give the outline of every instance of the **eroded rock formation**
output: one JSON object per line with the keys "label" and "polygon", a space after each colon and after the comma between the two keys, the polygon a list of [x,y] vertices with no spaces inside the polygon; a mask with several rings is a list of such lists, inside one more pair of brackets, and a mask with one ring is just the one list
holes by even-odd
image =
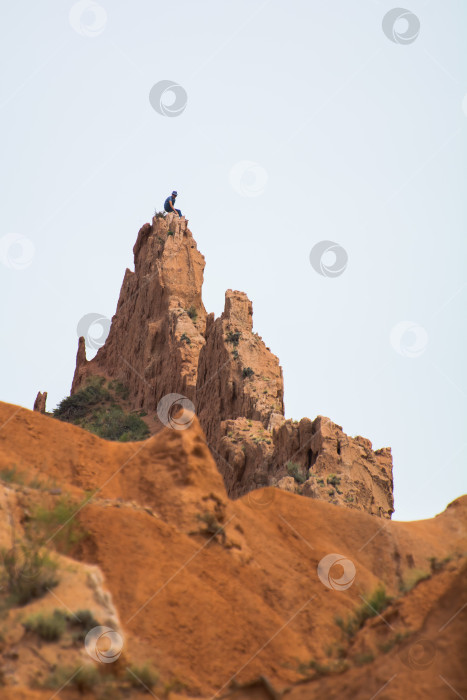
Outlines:
{"label": "eroded rock formation", "polygon": [[123,382],[128,388],[132,408],[148,412],[148,425],[154,433],[163,427],[157,415],[158,402],[169,394],[180,394],[192,401],[230,496],[237,497],[259,487],[270,485],[389,518],[393,510],[392,458],[389,448],[373,451],[370,441],[360,437],[350,438],[335,424],[323,417],[292,422],[284,417],[282,370],[278,359],[253,330],[252,303],[243,292],[227,290],[223,315],[218,318],[206,313],[201,294],[205,261],[198,249],[185,219],[170,214],[163,218],[158,216],[139,230],[134,250],[135,271],[126,270],[116,311],[107,340],[94,359],[87,362],[84,339],[80,337],[72,393],[78,390],[91,375],[100,375]]}
{"label": "eroded rock formation", "polygon": [[34,402],[33,410],[41,413],[45,413],[46,412],[46,408],[47,392],[41,392],[39,391]]}

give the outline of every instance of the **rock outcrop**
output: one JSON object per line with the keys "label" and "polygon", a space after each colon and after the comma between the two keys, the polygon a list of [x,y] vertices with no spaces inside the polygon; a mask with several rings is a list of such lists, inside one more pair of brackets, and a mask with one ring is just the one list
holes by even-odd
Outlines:
{"label": "rock outcrop", "polygon": [[41,392],[39,391],[34,402],[34,405],[33,410],[41,413],[45,413],[46,412],[46,408],[47,392]]}
{"label": "rock outcrop", "polygon": [[160,398],[169,393],[180,393],[194,400],[199,352],[205,341],[206,312],[201,299],[201,290],[205,263],[188,228],[185,220],[170,215],[165,219],[154,218],[153,225],[145,224],[140,230],[134,248],[135,271],[126,270],[115,315],[105,344],[91,362],[86,361],[84,339],[80,339],[72,388],[73,394],[91,374],[97,374],[121,380],[128,388],[134,404],[150,412],[155,412]]}
{"label": "rock outcrop", "polygon": [[171,214],[157,217],[140,229],[133,251],[135,271],[126,270],[117,307],[107,340],[94,359],[87,362],[84,339],[80,337],[72,393],[84,385],[93,374],[122,382],[126,386],[132,408],[148,412],[147,422],[152,432],[160,431],[164,422],[158,407],[166,395],[180,395],[193,405],[230,496],[238,497],[256,488],[271,485],[387,518],[391,517],[393,506],[392,460],[389,448],[373,451],[370,441],[360,437],[351,438],[327,418],[319,416],[313,421],[305,418],[298,423],[285,419],[284,412],[282,371],[277,358],[253,329],[253,304],[242,291],[226,291],[224,313],[216,319],[205,311],[201,294],[205,263],[185,219]]}

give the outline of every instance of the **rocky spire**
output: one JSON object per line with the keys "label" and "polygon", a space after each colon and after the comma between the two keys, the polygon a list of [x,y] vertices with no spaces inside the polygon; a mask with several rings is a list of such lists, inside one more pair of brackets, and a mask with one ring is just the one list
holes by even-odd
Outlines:
{"label": "rocky spire", "polygon": [[163,426],[157,416],[158,403],[169,394],[180,394],[192,402],[230,496],[237,497],[267,484],[389,518],[393,510],[392,458],[389,449],[373,451],[368,439],[347,437],[340,427],[320,415],[313,421],[305,417],[299,423],[284,419],[282,371],[278,359],[253,330],[253,307],[245,292],[226,290],[224,313],[218,318],[206,313],[201,296],[205,263],[184,217],[158,215],[140,229],[134,248],[134,271],[126,270],[116,310],[106,342],[91,361],[86,360],[84,338],[80,338],[72,392],[77,391],[91,375],[99,375],[122,382],[127,388],[131,407],[147,412],[148,425],[154,433]]}
{"label": "rocky spire", "polygon": [[135,271],[126,270],[116,310],[106,342],[93,359],[84,365],[81,350],[81,339],[72,391],[76,391],[91,373],[120,381],[127,386],[134,406],[155,413],[160,398],[169,393],[180,393],[193,400],[195,396],[199,352],[205,342],[206,314],[201,297],[201,292],[205,262],[197,247],[185,220],[170,214],[164,218],[154,217],[152,225],[145,224],[140,230],[133,250]]}
{"label": "rocky spire", "polygon": [[37,412],[44,413],[46,412],[46,408],[47,392],[43,392],[43,393],[39,391],[34,402],[33,410]]}

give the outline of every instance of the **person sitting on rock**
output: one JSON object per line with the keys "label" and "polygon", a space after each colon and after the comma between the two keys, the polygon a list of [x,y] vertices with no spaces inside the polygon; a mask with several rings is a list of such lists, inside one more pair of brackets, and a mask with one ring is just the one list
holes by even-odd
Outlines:
{"label": "person sitting on rock", "polygon": [[171,195],[165,200],[164,207],[165,211],[169,213],[178,213],[179,217],[183,216],[182,215],[181,211],[179,209],[175,209],[174,205],[177,195],[177,191],[173,191]]}

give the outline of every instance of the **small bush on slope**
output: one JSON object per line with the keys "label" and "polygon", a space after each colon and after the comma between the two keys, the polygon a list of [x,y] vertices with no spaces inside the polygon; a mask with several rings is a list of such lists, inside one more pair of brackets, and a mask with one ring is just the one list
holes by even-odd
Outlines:
{"label": "small bush on slope", "polygon": [[45,641],[56,641],[61,638],[65,630],[67,615],[62,611],[57,609],[50,613],[39,613],[28,618],[22,623],[26,630],[30,631],[36,634]]}
{"label": "small bush on slope", "polygon": [[306,475],[302,468],[299,464],[292,461],[288,461],[286,466],[288,475],[293,477],[296,482],[300,484],[306,482]]}
{"label": "small bush on slope", "polygon": [[74,394],[64,398],[53,412],[54,417],[64,421],[73,423],[95,434],[104,439],[115,441],[139,441],[149,437],[150,431],[146,424],[141,417],[133,413],[126,413],[121,406],[116,403],[116,399],[127,400],[129,393],[128,388],[120,382],[114,380],[106,383],[104,377],[93,377],[87,385]]}
{"label": "small bush on slope", "polygon": [[57,408],[53,409],[53,415],[61,420],[69,422],[74,422],[81,418],[85,417],[89,412],[90,407],[94,406],[99,403],[111,400],[111,394],[104,387],[105,378],[95,378],[88,385],[77,392],[63,399],[59,404]]}
{"label": "small bush on slope", "polygon": [[3,550],[0,555],[0,585],[4,585],[10,597],[10,602],[22,606],[34,599],[39,598],[46,594],[48,590],[58,584],[57,565],[50,557],[49,553],[41,551],[37,544],[28,543],[28,544],[17,545],[8,551]]}
{"label": "small bush on slope", "polygon": [[102,438],[113,441],[137,441],[145,439],[149,436],[150,432],[148,427],[141,417],[135,414],[129,413],[125,413],[121,407],[116,406],[94,410],[91,415],[76,423],[81,427],[92,432]]}
{"label": "small bush on slope", "polygon": [[384,586],[380,584],[370,596],[352,615],[348,616],[346,620],[340,617],[335,618],[336,623],[348,637],[353,637],[358,630],[363,626],[366,620],[379,614],[390,604],[391,598],[387,596]]}
{"label": "small bush on slope", "polygon": [[67,496],[62,496],[52,509],[39,505],[31,512],[31,519],[28,528],[28,534],[31,540],[35,540],[39,543],[44,543],[55,546],[57,550],[68,553],[72,547],[81,541],[86,535],[76,517],[77,514],[89,499],[85,499],[82,503],[74,502]]}
{"label": "small bush on slope", "polygon": [[159,675],[148,663],[140,667],[131,665],[127,668],[126,679],[128,680],[132,687],[136,688],[143,692],[151,692],[152,689],[156,684],[159,678]]}

